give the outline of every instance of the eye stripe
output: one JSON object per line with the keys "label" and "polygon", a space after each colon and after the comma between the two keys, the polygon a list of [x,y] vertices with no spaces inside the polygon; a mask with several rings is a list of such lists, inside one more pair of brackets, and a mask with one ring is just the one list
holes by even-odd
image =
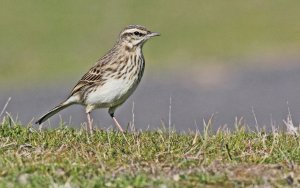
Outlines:
{"label": "eye stripe", "polygon": [[143,36],[146,35],[140,32],[136,31],[135,30],[134,35],[139,36]]}
{"label": "eye stripe", "polygon": [[142,37],[146,35],[147,33],[147,31],[140,30],[138,29],[126,29],[128,30],[124,30],[121,34],[121,37],[131,36],[135,36]]}

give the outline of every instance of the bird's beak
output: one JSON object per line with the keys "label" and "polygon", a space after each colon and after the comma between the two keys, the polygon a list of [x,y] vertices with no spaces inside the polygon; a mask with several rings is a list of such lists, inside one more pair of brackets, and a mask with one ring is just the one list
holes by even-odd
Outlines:
{"label": "bird's beak", "polygon": [[149,38],[151,37],[160,36],[160,34],[156,32],[152,32],[146,36],[150,37]]}

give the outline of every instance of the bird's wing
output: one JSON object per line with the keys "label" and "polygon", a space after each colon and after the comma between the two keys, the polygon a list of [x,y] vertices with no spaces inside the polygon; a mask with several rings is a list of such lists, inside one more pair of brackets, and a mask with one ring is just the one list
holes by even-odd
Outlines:
{"label": "bird's wing", "polygon": [[102,64],[98,63],[88,71],[78,82],[72,90],[70,96],[71,96],[82,90],[86,90],[87,86],[88,88],[93,86],[96,84],[101,84],[102,80],[103,79],[101,79],[103,75],[102,72],[101,65]]}
{"label": "bird's wing", "polygon": [[105,69],[108,67],[106,65],[111,63],[115,61],[113,58],[116,51],[114,46],[105,56],[104,56],[98,60],[96,64],[81,78],[72,90],[70,96],[73,96],[77,94],[78,92],[82,92],[96,85],[101,85],[103,81],[103,73],[105,72],[104,68]]}

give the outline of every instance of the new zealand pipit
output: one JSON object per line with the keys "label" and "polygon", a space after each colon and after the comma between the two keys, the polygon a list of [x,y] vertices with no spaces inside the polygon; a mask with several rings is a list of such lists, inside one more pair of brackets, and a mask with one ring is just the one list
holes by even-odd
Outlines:
{"label": "new zealand pipit", "polygon": [[148,30],[145,27],[137,25],[129,25],[120,33],[118,41],[110,51],[97,61],[97,63],[85,74],[75,86],[68,98],[50,111],[41,117],[39,119],[36,123],[40,124],[63,109],[74,104],[80,104],[86,106],[86,111],[88,123],[88,129],[92,132],[92,121],[90,115],[91,111],[98,108],[108,108],[108,111],[114,122],[121,132],[124,132],[114,115],[116,108],[123,104],[126,100],[134,91],[138,85],[143,75],[145,64],[142,48],[145,42],[152,37],[159,36],[159,34]]}

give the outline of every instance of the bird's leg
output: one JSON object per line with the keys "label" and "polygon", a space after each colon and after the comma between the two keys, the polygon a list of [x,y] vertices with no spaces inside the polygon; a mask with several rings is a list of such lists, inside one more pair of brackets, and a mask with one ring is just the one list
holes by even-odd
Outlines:
{"label": "bird's leg", "polygon": [[130,145],[127,139],[121,126],[118,122],[114,115],[114,114],[116,107],[112,108],[109,108],[109,113],[112,118],[113,119],[115,124],[118,128],[122,134],[124,138],[128,145]]}
{"label": "bird's leg", "polygon": [[120,124],[119,124],[117,120],[113,115],[112,118],[114,121],[116,125],[120,131],[120,132],[124,132]]}
{"label": "bird's leg", "polygon": [[114,114],[116,107],[112,107],[108,109],[110,110],[108,111],[110,115],[114,121],[115,125],[117,126],[121,133],[122,132],[123,133],[124,132],[121,126],[118,122],[114,115]]}
{"label": "bird's leg", "polygon": [[92,134],[93,130],[91,117],[90,116],[90,112],[85,113],[87,114],[88,123],[87,127],[87,131],[90,131],[90,134]]}

